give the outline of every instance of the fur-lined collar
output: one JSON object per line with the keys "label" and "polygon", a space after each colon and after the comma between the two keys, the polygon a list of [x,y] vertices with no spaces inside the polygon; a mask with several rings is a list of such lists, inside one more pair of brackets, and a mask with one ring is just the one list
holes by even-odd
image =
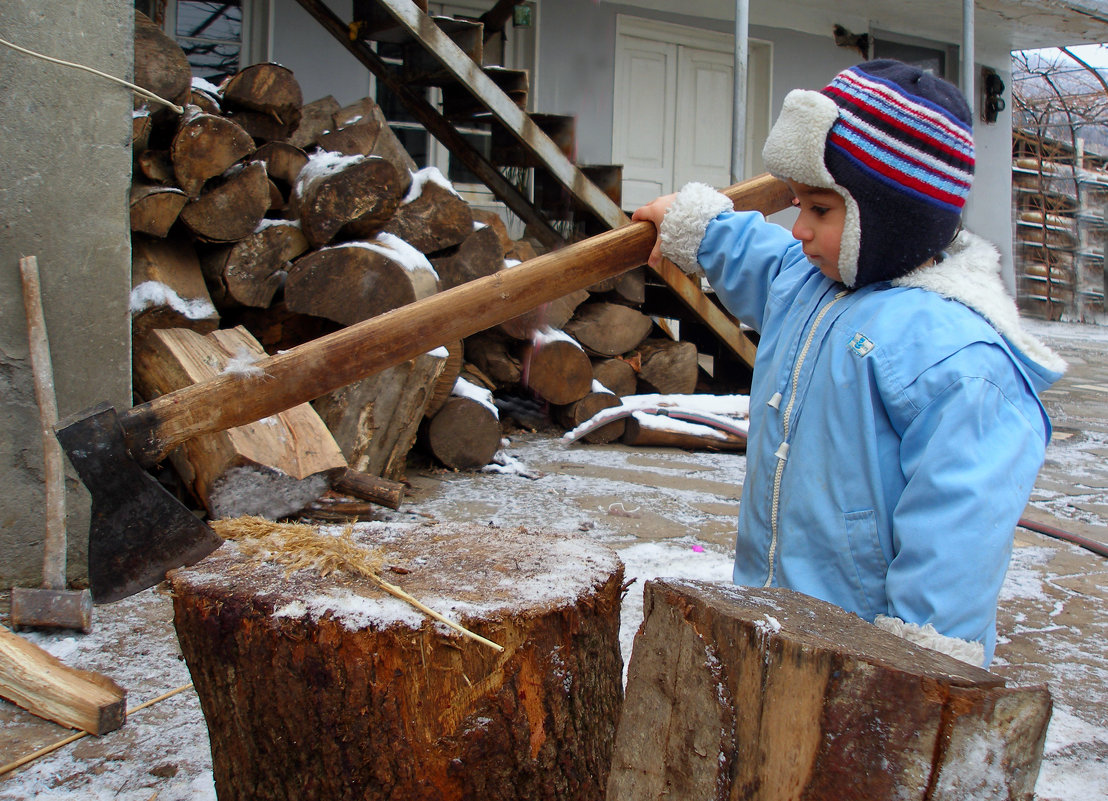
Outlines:
{"label": "fur-lined collar", "polygon": [[1066,362],[1047,346],[1022,328],[1016,303],[1007,292],[1000,277],[1000,255],[996,248],[984,239],[963,230],[944,253],[941,261],[921,267],[891,282],[894,286],[915,287],[926,289],[962,303],[978,312],[1002,335],[1025,355],[1049,370],[1060,373],[1066,369]]}

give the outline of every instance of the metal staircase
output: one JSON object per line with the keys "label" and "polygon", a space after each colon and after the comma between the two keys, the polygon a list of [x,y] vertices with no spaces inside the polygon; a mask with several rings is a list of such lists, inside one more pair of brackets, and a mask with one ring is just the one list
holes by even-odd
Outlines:
{"label": "metal staircase", "polygon": [[[549,248],[557,248],[577,234],[588,235],[627,224],[630,220],[620,207],[620,168],[611,165],[579,166],[572,161],[575,144],[573,117],[525,112],[528,76],[526,72],[482,65],[484,34],[482,23],[427,15],[426,5],[408,0],[353,0],[352,21],[344,22],[320,0],[296,0],[405,105],[409,113],[527,226],[529,233]],[[752,365],[755,347],[726,313],[677,267],[667,262],[654,272],[730,352]],[[476,120],[491,127],[492,147],[488,158],[458,131],[458,127]],[[369,42],[400,46],[400,66],[382,58]],[[514,171],[533,169],[533,185],[530,192],[509,177]],[[442,109],[432,106],[425,96],[428,85],[442,88]]]}

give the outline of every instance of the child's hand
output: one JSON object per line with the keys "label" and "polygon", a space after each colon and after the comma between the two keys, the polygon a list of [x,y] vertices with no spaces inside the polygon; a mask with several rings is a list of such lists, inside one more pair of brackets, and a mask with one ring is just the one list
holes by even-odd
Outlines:
{"label": "child's hand", "polygon": [[[632,221],[651,221],[659,230],[664,215],[675,199],[676,194],[669,194],[658,198],[648,204],[637,209],[632,216]],[[660,236],[655,242],[648,259],[648,264],[655,268],[660,265],[662,258]]]}

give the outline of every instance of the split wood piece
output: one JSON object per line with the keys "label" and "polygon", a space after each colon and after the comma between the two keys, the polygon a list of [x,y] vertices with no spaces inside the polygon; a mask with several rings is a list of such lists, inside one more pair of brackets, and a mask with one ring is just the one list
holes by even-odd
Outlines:
{"label": "split wood piece", "polygon": [[536,257],[541,253],[537,250],[532,240],[524,239],[515,241],[505,249],[505,259],[523,262]]}
{"label": "split wood piece", "polygon": [[269,184],[264,165],[260,163],[250,163],[239,169],[233,168],[218,180],[210,182],[201,196],[187,205],[180,214],[180,219],[190,231],[202,240],[212,243],[234,242],[247,237],[256,230],[270,205]]}
{"label": "split wood piece", "polygon": [[193,86],[191,89],[189,97],[189,104],[197,106],[204,113],[219,115],[223,114],[219,93],[209,91]]}
{"label": "split wood piece", "polygon": [[126,720],[126,691],[112,680],[101,674],[69,667],[41,648],[0,626],[0,695],[36,715],[70,728],[76,728],[95,735],[102,735],[120,728]]}
{"label": "split wood piece", "polygon": [[617,278],[611,292],[624,303],[639,306],[646,302],[646,269],[640,267],[623,274]]}
{"label": "split wood piece", "polygon": [[[622,443],[633,446],[671,447],[686,450],[709,450],[735,452],[745,452],[747,445],[746,437],[712,427],[643,412],[631,415],[626,421],[626,428],[622,436]],[[590,434],[583,438],[589,440]]]}
{"label": "split wood piece", "polygon": [[526,385],[543,399],[555,405],[566,405],[578,400],[586,395],[592,388],[592,365],[588,356],[578,343],[559,330],[544,328],[537,332],[524,357]]}
{"label": "split wood piece", "polygon": [[[170,459],[187,487],[204,505],[213,519],[251,515],[275,519],[294,513],[328,491],[334,473],[347,469],[346,461],[323,422],[307,402],[254,423],[190,439],[170,454]],[[147,399],[227,373],[241,373],[245,385],[252,372],[252,363],[266,356],[260,345],[241,327],[214,331],[206,337],[186,329],[159,330],[137,344],[134,353],[134,381],[136,392]]]}
{"label": "split wood piece", "polygon": [[251,307],[244,307],[234,310],[232,323],[241,325],[250,332],[271,356],[335,332],[343,328],[338,323],[322,318],[290,311],[283,300],[279,300],[266,309]]}
{"label": "split wood piece", "polygon": [[434,416],[442,407],[451,396],[457,380],[461,373],[464,361],[464,345],[461,339],[442,346],[447,350],[447,355],[442,372],[432,386],[424,415],[428,418]]}
{"label": "split wood piece", "polygon": [[[496,211],[474,207],[470,207],[470,211],[474,222],[489,226],[496,233],[507,258],[507,252],[517,244],[510,236],[503,218]],[[521,262],[526,259],[517,259]]]}
{"label": "split wood piece", "polygon": [[132,231],[164,238],[176,221],[181,211],[188,201],[188,197],[178,188],[145,184],[136,181],[132,183],[130,194],[130,227]]}
{"label": "split wood piece", "polygon": [[[568,429],[572,429],[590,419],[604,409],[620,406],[622,401],[612,392],[594,390],[572,404],[557,408],[555,414],[561,424]],[[624,436],[627,420],[621,418],[591,431],[582,438],[588,442],[595,444],[610,443]]]}
{"label": "split wood piece", "polygon": [[515,342],[493,328],[466,338],[464,342],[465,359],[479,370],[492,381],[496,389],[507,389],[517,387],[522,379],[522,363],[512,351]]}
{"label": "split wood piece", "polygon": [[435,294],[438,288],[435,272],[421,255],[411,249],[423,262],[417,262],[379,242],[369,243],[348,243],[310,252],[292,264],[285,283],[285,302],[291,311],[327,318],[343,325],[350,325]]}
{"label": "split wood piece", "polygon": [[132,152],[136,156],[147,149],[153,126],[151,117],[149,112],[145,111],[135,111],[133,115],[132,136]]}
{"label": "split wood piece", "polygon": [[221,94],[224,108],[229,111],[245,110],[255,112],[273,119],[284,128],[284,137],[288,136],[298,126],[303,98],[300,86],[290,69],[274,63],[256,63],[239,70],[224,83]]}
{"label": "split wood piece", "polygon": [[442,289],[449,289],[479,278],[494,274],[504,268],[504,255],[498,238],[493,230],[487,226],[474,229],[471,224],[469,232],[458,247],[447,255],[430,258],[431,263],[439,276]]}
{"label": "split wood piece", "polygon": [[204,255],[201,264],[214,301],[221,307],[240,305],[262,308],[271,306],[275,293],[283,286],[293,260],[308,250],[308,243],[297,224],[289,221],[264,220],[255,231],[232,245],[213,248]]}
{"label": "split wood piece", "polygon": [[743,588],[708,582],[661,579],[647,582],[644,591],[644,620],[636,636],[628,671],[627,698],[618,732],[607,798],[612,801],[682,798],[741,798],[755,801],[866,799],[1032,799],[1051,707],[1046,687],[1007,689],[1001,677],[891,635],[832,605],[782,588]]}
{"label": "split wood piece", "polygon": [[301,171],[309,161],[308,155],[302,150],[286,142],[270,141],[258,148],[251,157],[251,161],[259,161],[265,164],[267,177],[279,188],[284,204],[288,202],[293,187]]}
{"label": "split wood piece", "polygon": [[317,398],[311,404],[327,426],[350,466],[357,470],[395,480],[404,478],[408,454],[414,443],[433,387],[445,365],[446,353],[438,349]]}
{"label": "split wood piece", "polygon": [[174,188],[178,191],[182,191],[176,186],[177,180],[169,151],[161,149],[148,149],[137,155],[135,162],[138,170],[147,181],[161,186]]}
{"label": "split wood piece", "polygon": [[489,464],[500,446],[502,435],[498,412],[495,407],[470,397],[452,394],[437,413],[423,424],[422,434],[427,447],[437,460],[447,467],[460,470],[479,469]]}
{"label": "split wood piece", "polygon": [[373,139],[364,155],[376,155],[389,161],[397,168],[403,179],[403,192],[407,193],[409,177],[420,169],[392,129],[383,111],[371,97],[366,97],[336,111],[333,118],[335,130],[355,126],[368,126],[373,132]]}
{"label": "split wood piece", "polygon": [[182,117],[170,149],[170,154],[178,186],[193,199],[198,198],[205,182],[224,173],[229,167],[255,151],[254,141],[243,128],[225,117],[203,113],[194,108]]}
{"label": "split wood piece", "polygon": [[595,380],[619,397],[637,394],[638,381],[636,367],[625,358],[614,358],[593,360],[593,375]]}
{"label": "split wood piece", "polygon": [[171,571],[176,631],[199,697],[211,741],[214,781],[221,801],[278,798],[375,801],[402,798],[479,798],[491,801],[581,801],[603,797],[622,694],[622,666],[618,642],[622,565],[612,550],[578,534],[456,525],[356,528],[353,535],[365,552],[407,572],[388,574],[390,582],[441,612],[459,615],[462,625],[504,646],[501,653],[456,634],[385,594],[370,579],[342,571],[323,578],[309,568],[290,573],[270,560],[245,556],[238,542],[228,542],[195,567]]}
{"label": "split wood piece", "polygon": [[639,380],[650,391],[665,395],[676,394],[693,394],[696,388],[699,368],[697,347],[692,342],[684,341],[679,342],[667,339],[647,339],[634,351],[640,360]]}
{"label": "split wood piece", "polygon": [[562,329],[572,317],[576,309],[590,297],[588,290],[580,289],[560,297],[526,313],[501,323],[497,328],[514,339],[525,341],[531,340],[537,330],[547,326],[554,329]]}
{"label": "split wood piece", "polygon": [[307,149],[317,144],[320,135],[334,127],[334,114],[341,108],[338,102],[331,94],[302,105],[299,124],[296,129],[289,137],[290,144],[301,149]]}
{"label": "split wood piece", "polygon": [[599,356],[616,356],[633,350],[646,339],[654,325],[650,317],[635,309],[622,305],[605,302],[585,303],[577,309],[574,316],[564,327],[565,332],[573,337],[591,354]]}
{"label": "split wood piece", "polygon": [[364,228],[376,220],[382,227],[394,214],[403,196],[401,175],[389,161],[378,157],[346,156],[325,152],[312,156],[297,180],[290,201],[290,211],[300,222],[305,236],[313,247],[319,247],[328,244],[344,225],[359,219]]}
{"label": "split wood piece", "polygon": [[289,126],[273,116],[265,113],[246,110],[230,110],[223,113],[224,117],[237,125],[247,132],[257,144],[287,140],[290,131]]}
{"label": "split wood piece", "polygon": [[134,339],[141,339],[154,329],[169,328],[191,328],[201,333],[209,333],[219,326],[219,316],[212,302],[196,252],[191,242],[178,239],[169,240],[135,236],[131,242],[132,264],[132,289],[131,293],[132,335]]}
{"label": "split wood piece", "polygon": [[[146,15],[136,10],[134,14],[134,83],[161,97],[180,105],[184,104],[189,96],[192,79],[191,67],[184,52],[176,41],[168,35]],[[137,96],[135,96],[136,108],[149,102]]]}
{"label": "split wood piece", "polygon": [[[469,205],[457,194],[434,180],[423,180],[423,176],[417,172],[416,179],[421,181],[417,193],[413,198],[411,189],[384,230],[404,240],[424,254],[430,254],[459,244],[474,233],[474,218]],[[501,265],[503,260],[501,249]]]}
{"label": "split wood piece", "polygon": [[404,484],[378,476],[349,468],[344,470],[333,480],[332,487],[336,492],[362,499],[395,510],[400,508],[404,493]]}

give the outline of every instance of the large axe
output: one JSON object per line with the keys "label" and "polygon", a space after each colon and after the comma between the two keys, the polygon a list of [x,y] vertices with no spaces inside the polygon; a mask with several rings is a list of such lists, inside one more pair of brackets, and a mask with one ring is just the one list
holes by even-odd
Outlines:
{"label": "large axe", "polygon": [[[249,373],[225,374],[163,395],[119,413],[106,402],[57,422],[56,435],[93,498],[88,548],[90,586],[95,603],[105,603],[121,599],[160,582],[169,569],[197,562],[220,545],[223,540],[146,472],[176,446],[196,436],[247,424],[293,407],[426,352],[516,317],[570,292],[584,288],[645,263],[657,235],[652,223],[637,221],[493,274],[436,294],[256,362]],[[788,206],[792,196],[784,183],[765,174],[723,190],[737,207],[772,213]]]}

